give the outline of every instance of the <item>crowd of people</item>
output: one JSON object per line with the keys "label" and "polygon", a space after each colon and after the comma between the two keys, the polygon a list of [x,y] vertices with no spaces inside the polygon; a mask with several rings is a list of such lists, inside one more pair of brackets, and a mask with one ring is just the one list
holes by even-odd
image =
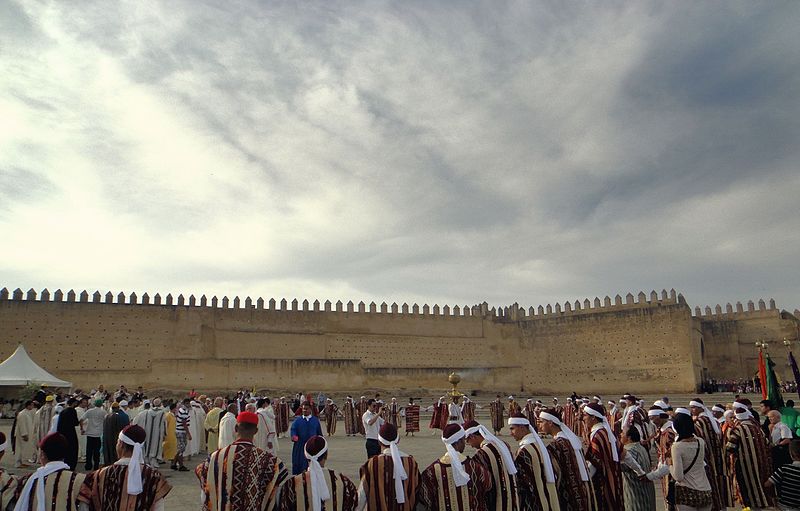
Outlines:
{"label": "crowd of people", "polygon": [[[232,396],[211,398],[193,391],[178,400],[148,398],[142,389],[129,393],[123,386],[111,394],[101,387],[88,393],[50,394],[42,392],[23,402],[15,415],[10,442],[0,432],[0,457],[11,448],[17,466],[39,466],[32,474],[16,477],[0,470],[0,511],[83,510],[162,510],[171,486],[159,468],[163,463],[178,471],[187,471],[190,457],[207,452],[193,469],[202,493],[202,509],[209,511],[281,510],[505,510],[581,511],[656,510],[656,499],[661,497],[667,510],[723,510],[738,503],[751,509],[800,507],[800,415],[790,400],[780,411],[765,400],[756,407],[746,398],[709,407],[698,397],[684,407],[672,407],[667,396],[648,405],[630,394],[604,404],[599,396],[587,398],[576,395],[544,405],[540,400],[497,397],[487,405],[490,424],[478,423],[475,410],[483,408],[455,391],[432,402],[430,429],[441,434],[442,454],[426,466],[399,448],[402,428],[408,435],[418,431],[420,407],[412,398],[404,406],[395,398],[346,396],[340,407],[325,395],[269,398],[244,389]],[[345,421],[345,435],[365,438],[365,460],[356,481],[332,469],[328,448],[340,418]],[[293,444],[291,474],[280,458],[277,438],[287,435]],[[515,446],[498,437],[504,426],[508,427]]]}

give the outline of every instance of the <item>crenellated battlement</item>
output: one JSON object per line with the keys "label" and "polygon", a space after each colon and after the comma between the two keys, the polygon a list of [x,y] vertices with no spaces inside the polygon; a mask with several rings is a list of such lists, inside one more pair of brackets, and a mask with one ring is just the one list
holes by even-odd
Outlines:
{"label": "crenellated battlement", "polygon": [[598,298],[570,301],[527,308],[521,307],[518,303],[502,307],[489,307],[487,302],[474,305],[440,305],[398,303],[354,302],[309,300],[264,298],[259,297],[255,301],[249,296],[242,300],[238,295],[233,298],[201,295],[198,299],[193,293],[187,297],[182,293],[176,297],[169,293],[163,296],[158,292],[152,295],[146,292],[139,296],[135,291],[130,294],[94,291],[91,295],[86,289],[78,293],[71,289],[65,293],[60,288],[52,294],[47,288],[38,293],[33,288],[24,293],[20,287],[11,292],[5,287],[0,290],[0,300],[66,303],[86,303],[116,305],[137,305],[171,307],[196,307],[231,310],[250,310],[292,313],[331,313],[429,316],[447,318],[466,318],[475,317],[505,321],[512,321],[591,314],[627,309],[686,303],[684,297],[673,289],[659,293],[653,290],[648,294],[642,291],[635,295],[628,293],[623,297],[618,294],[613,298],[607,295],[602,300]]}
{"label": "crenellated battlement", "polygon": [[761,298],[756,302],[752,300],[747,301],[746,306],[740,302],[736,302],[735,306],[728,302],[723,309],[722,305],[718,304],[712,309],[712,306],[699,307],[695,307],[694,312],[694,317],[703,320],[737,320],[748,319],[773,315],[777,312],[780,312],[774,299],[770,298],[768,302]]}
{"label": "crenellated battlement", "polygon": [[11,292],[5,287],[0,290],[0,300],[60,303],[86,303],[116,305],[138,305],[172,307],[197,307],[234,310],[258,310],[278,312],[366,314],[431,316],[444,318],[493,317],[497,315],[497,308],[489,308],[487,303],[460,306],[398,303],[352,302],[315,300],[312,302],[307,299],[300,301],[296,298],[290,301],[285,298],[279,300],[272,298],[266,300],[260,297],[255,300],[248,296],[242,300],[238,295],[233,298],[201,295],[198,299],[193,293],[187,297],[182,293],[176,297],[169,293],[163,296],[158,292],[152,295],[146,292],[139,296],[136,292],[115,294],[110,291],[103,294],[98,290],[91,294],[85,289],[79,293],[71,289],[65,293],[60,288],[53,293],[46,289],[37,294],[36,290],[30,289],[24,293],[20,287]]}
{"label": "crenellated battlement", "polygon": [[[628,292],[624,298],[618,294],[612,299],[608,294],[601,300],[599,296],[591,300],[587,298],[582,301],[578,300],[560,303],[541,305],[535,308],[531,305],[527,310],[517,304],[502,308],[496,312],[497,316],[506,320],[532,320],[612,312],[629,309],[681,304],[686,304],[684,297],[673,289],[669,291],[663,289],[660,294],[654,289],[648,294],[641,290],[637,295]],[[495,310],[491,308],[490,313]]]}

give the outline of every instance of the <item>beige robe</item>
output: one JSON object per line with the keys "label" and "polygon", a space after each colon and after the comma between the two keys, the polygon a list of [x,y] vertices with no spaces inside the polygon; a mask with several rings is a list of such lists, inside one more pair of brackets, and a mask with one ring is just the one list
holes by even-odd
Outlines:
{"label": "beige robe", "polygon": [[[35,412],[32,410],[23,409],[17,416],[17,423],[15,433],[16,439],[15,450],[15,461],[25,463],[30,461],[35,454],[36,439],[34,438],[35,430],[34,424]],[[27,435],[28,440],[26,441],[22,438]]]}

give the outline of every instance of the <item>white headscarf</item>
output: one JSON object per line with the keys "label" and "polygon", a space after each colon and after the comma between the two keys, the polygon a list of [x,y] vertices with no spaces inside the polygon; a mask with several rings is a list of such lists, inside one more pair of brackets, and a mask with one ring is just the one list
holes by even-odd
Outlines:
{"label": "white headscarf", "polygon": [[[736,419],[742,421],[753,418],[753,416],[746,405],[738,402],[734,402],[733,405]],[[744,410],[742,411],[735,411],[736,410]]]}
{"label": "white headscarf", "polygon": [[[598,412],[587,406],[583,411],[599,419],[602,426],[606,429],[609,439],[611,446],[612,455],[615,462],[619,462],[619,455],[617,449],[617,445],[616,438],[608,423],[607,419],[602,413]],[[630,406],[627,408],[631,408]]]}
{"label": "white headscarf", "polygon": [[707,416],[711,423],[715,433],[720,435],[721,431],[718,422],[711,412],[704,404],[693,400],[688,404],[692,407],[697,407],[703,409],[703,415]]}
{"label": "white headscarf", "polygon": [[500,453],[504,463],[504,468],[509,475],[515,475],[517,471],[511,452],[506,444],[491,433],[485,426],[478,424],[478,425],[467,429],[466,434],[467,436],[478,433],[485,439],[485,441],[495,446]]}
{"label": "white headscarf", "polygon": [[566,427],[561,420],[557,417],[546,412],[540,412],[540,419],[549,421],[560,427],[562,431],[556,436],[560,435],[567,439],[575,452],[575,454],[579,468],[581,479],[583,481],[589,481],[589,476],[586,468],[586,464],[582,449],[582,445],[581,441],[570,428]]}
{"label": "white headscarf", "polygon": [[447,452],[451,460],[451,464],[454,474],[454,483],[456,487],[460,487],[466,485],[470,479],[461,462],[459,454],[452,445],[465,437],[466,433],[460,425],[458,431],[448,438],[441,437],[442,442],[445,444]]}
{"label": "white headscarf", "polygon": [[[545,474],[547,482],[551,483],[555,483],[555,477],[550,457],[545,445],[536,431],[525,417],[511,417],[507,420],[509,425],[514,425],[527,426],[530,432],[530,434],[539,451],[544,464]],[[526,443],[524,439],[520,443]]]}
{"label": "white headscarf", "polygon": [[328,448],[327,440],[325,442],[324,447],[317,454],[312,456],[308,453],[307,446],[304,446],[304,452],[305,456],[309,461],[309,468],[308,470],[310,474],[312,494],[312,504],[314,511],[320,511],[322,507],[322,503],[330,498],[330,493],[326,483],[323,468],[319,463],[318,459],[327,452]]}
{"label": "white headscarf", "polygon": [[409,479],[403,466],[401,454],[397,445],[399,437],[392,441],[390,441],[379,435],[378,440],[385,445],[389,446],[393,464],[393,476],[395,488],[396,501],[399,505],[405,503],[405,493],[403,487],[403,481]]}
{"label": "white headscarf", "polygon": [[120,441],[133,447],[133,452],[128,466],[127,475],[127,493],[130,495],[138,495],[143,492],[141,466],[144,462],[142,454],[143,443],[137,443],[127,436],[121,431],[118,437]]}
{"label": "white headscarf", "polygon": [[45,466],[39,468],[29,477],[15,506],[13,511],[27,511],[30,506],[30,496],[34,485],[36,485],[36,498],[37,504],[36,511],[46,511],[45,483],[44,479],[52,473],[62,470],[69,470],[69,466],[62,461],[48,462]]}

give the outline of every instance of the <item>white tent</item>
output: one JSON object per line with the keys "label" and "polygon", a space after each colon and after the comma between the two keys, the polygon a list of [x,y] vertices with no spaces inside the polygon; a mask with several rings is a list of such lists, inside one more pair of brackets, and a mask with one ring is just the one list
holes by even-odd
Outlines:
{"label": "white tent", "polygon": [[23,386],[32,383],[53,387],[71,387],[71,383],[57,378],[46,371],[34,362],[28,354],[23,345],[19,345],[12,355],[0,364],[0,386]]}

